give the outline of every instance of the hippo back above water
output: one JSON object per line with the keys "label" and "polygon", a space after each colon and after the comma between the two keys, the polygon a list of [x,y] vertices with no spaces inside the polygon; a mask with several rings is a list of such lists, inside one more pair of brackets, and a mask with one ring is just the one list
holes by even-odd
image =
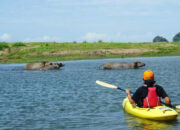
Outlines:
{"label": "hippo back above water", "polygon": [[51,70],[58,69],[63,66],[64,66],[61,62],[55,63],[54,64],[50,62],[46,61],[44,61],[40,63],[29,63],[25,65],[24,69],[27,70]]}
{"label": "hippo back above water", "polygon": [[145,66],[145,64],[139,61],[135,61],[134,63],[120,62],[109,62],[105,64],[104,65],[104,69],[137,69],[137,68]]}

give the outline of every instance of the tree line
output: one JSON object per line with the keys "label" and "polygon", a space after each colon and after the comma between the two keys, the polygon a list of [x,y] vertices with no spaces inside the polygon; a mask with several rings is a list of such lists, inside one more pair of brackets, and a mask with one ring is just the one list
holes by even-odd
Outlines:
{"label": "tree line", "polygon": [[[161,36],[156,36],[153,40],[153,42],[167,42],[169,41],[165,38]],[[174,41],[172,42],[179,42],[180,40],[180,32],[178,33],[174,36],[172,40]]]}

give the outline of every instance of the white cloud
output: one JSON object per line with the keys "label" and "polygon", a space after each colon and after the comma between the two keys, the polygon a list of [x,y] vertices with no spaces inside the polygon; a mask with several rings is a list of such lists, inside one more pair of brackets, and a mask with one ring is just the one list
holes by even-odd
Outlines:
{"label": "white cloud", "polygon": [[101,34],[89,32],[84,36],[81,38],[84,40],[91,41],[102,40],[106,38],[106,34]]}
{"label": "white cloud", "polygon": [[5,40],[10,40],[11,37],[12,36],[6,33],[5,33],[0,36],[0,40],[7,41]]}
{"label": "white cloud", "polygon": [[61,40],[60,38],[56,36],[52,36],[44,35],[45,36],[34,38],[27,38],[23,41],[26,42],[55,42],[53,41],[58,42]]}
{"label": "white cloud", "polygon": [[143,33],[125,33],[127,34],[119,32],[118,32],[114,34],[99,34],[90,32],[88,33],[84,36],[83,35],[82,39],[88,41],[88,42],[92,42],[100,40],[107,42],[151,42],[155,35],[156,34],[151,33],[153,32],[148,32],[141,34]]}
{"label": "white cloud", "polygon": [[42,39],[44,41],[49,41],[55,38],[51,38],[50,36],[43,36]]}
{"label": "white cloud", "polygon": [[110,38],[113,39],[118,42],[151,42],[153,38],[153,37],[156,35],[151,32],[147,32],[143,34],[136,34],[138,33],[134,34],[128,34],[118,33],[115,35]]}

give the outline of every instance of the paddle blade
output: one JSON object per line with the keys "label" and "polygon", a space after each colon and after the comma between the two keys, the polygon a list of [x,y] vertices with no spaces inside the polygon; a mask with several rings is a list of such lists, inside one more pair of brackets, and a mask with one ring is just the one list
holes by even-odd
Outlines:
{"label": "paddle blade", "polygon": [[118,89],[118,87],[114,85],[109,84],[98,80],[96,80],[96,83],[102,86],[109,88]]}

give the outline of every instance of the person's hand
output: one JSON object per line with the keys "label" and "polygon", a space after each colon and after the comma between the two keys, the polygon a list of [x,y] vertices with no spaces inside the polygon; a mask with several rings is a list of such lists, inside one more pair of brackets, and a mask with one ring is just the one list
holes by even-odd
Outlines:
{"label": "person's hand", "polygon": [[132,100],[131,91],[130,89],[126,89],[127,96],[131,104],[134,104],[135,103],[133,99]]}
{"label": "person's hand", "polygon": [[126,93],[129,94],[131,93],[131,90],[130,89],[126,89]]}

